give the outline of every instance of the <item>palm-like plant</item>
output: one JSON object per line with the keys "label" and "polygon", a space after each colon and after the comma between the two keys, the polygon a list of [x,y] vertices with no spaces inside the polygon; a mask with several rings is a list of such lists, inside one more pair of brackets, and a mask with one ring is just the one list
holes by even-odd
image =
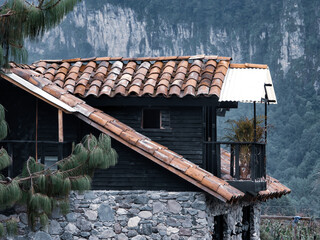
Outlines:
{"label": "palm-like plant", "polygon": [[256,142],[260,143],[264,142],[264,139],[266,128],[262,125],[264,121],[265,117],[261,116],[256,119],[256,140],[255,137],[254,119],[250,119],[247,117],[242,117],[238,120],[228,120],[226,123],[230,126],[226,130],[227,132],[224,138],[225,139],[231,142],[242,142],[248,144],[242,144],[239,151],[240,167],[240,172],[241,178],[246,179],[248,178],[250,173],[249,166],[250,161],[251,157],[251,143]]}
{"label": "palm-like plant", "polygon": [[[227,128],[226,127],[227,133],[224,138],[229,141],[236,142],[254,142],[254,119],[248,119],[248,117],[242,117],[238,120],[229,120],[225,122],[231,127]],[[265,128],[262,124],[265,118],[266,117],[262,116],[257,118],[256,123],[256,142],[260,142],[260,143],[264,141]]]}

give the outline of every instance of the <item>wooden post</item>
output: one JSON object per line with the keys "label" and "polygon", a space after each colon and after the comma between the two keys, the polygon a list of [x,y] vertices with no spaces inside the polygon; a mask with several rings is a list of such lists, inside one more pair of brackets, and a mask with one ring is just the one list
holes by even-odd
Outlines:
{"label": "wooden post", "polygon": [[63,142],[64,141],[63,128],[63,114],[62,110],[59,109],[58,112],[58,138],[59,142]]}
{"label": "wooden post", "polygon": [[63,157],[63,145],[62,145],[64,141],[63,126],[63,114],[62,110],[59,109],[58,112],[58,142],[59,140],[58,149],[58,158],[60,161]]}

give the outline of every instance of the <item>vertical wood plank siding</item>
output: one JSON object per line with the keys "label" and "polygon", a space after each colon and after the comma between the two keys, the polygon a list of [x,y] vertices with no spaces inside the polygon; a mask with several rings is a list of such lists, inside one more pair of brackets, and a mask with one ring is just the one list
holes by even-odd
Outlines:
{"label": "vertical wood plank siding", "polygon": [[[202,117],[201,108],[194,107],[182,108],[164,108],[162,112],[162,121],[164,117],[166,123],[164,129],[141,129],[142,107],[107,107],[102,110],[155,141],[170,148],[172,150],[182,155],[189,160],[202,165]],[[119,155],[119,161],[116,166],[105,171],[98,171],[95,175],[93,185],[93,189],[125,189],[176,190],[195,190],[195,187],[175,175],[171,173],[132,150],[113,140],[112,145],[117,151]],[[91,126],[85,126],[86,129]]]}

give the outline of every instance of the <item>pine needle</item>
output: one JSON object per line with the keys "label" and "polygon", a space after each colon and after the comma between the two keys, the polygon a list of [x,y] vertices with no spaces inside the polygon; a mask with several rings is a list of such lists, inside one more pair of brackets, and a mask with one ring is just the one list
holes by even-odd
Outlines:
{"label": "pine needle", "polygon": [[62,214],[66,214],[68,213],[70,209],[70,205],[68,200],[63,200],[65,201],[59,201],[59,205],[58,205]]}
{"label": "pine needle", "polygon": [[51,201],[49,197],[43,194],[37,193],[36,193],[31,196],[31,198],[29,204],[30,209],[34,211],[34,212],[38,212],[42,210],[43,212],[47,214],[51,213],[52,207]]}
{"label": "pine needle", "polygon": [[48,223],[48,218],[47,214],[43,213],[40,215],[40,223],[42,226],[46,226]]}
{"label": "pine needle", "polygon": [[7,135],[8,128],[7,124],[5,120],[1,120],[3,121],[0,121],[0,140],[4,139]]}
{"label": "pine needle", "polygon": [[7,151],[3,148],[1,148],[0,151],[0,170],[2,170],[12,164],[12,162],[11,158],[8,154]]}
{"label": "pine needle", "polygon": [[6,220],[6,227],[7,235],[9,236],[13,236],[17,234],[18,229],[18,225],[16,221],[12,220],[8,220],[7,222]]}
{"label": "pine needle", "polygon": [[2,223],[0,223],[0,237],[3,237],[4,235],[4,227]]}
{"label": "pine needle", "polygon": [[90,190],[91,186],[91,178],[89,176],[85,175],[86,176],[75,177],[77,178],[71,178],[71,189],[73,190],[77,190],[81,192],[85,191],[86,190]]}

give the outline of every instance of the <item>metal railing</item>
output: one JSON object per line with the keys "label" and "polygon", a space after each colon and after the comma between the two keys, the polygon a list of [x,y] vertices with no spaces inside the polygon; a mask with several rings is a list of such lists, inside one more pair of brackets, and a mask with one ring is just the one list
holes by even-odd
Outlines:
{"label": "metal railing", "polygon": [[250,180],[254,181],[266,177],[266,143],[242,142],[228,142],[218,141],[216,142],[204,142],[207,144],[213,145],[213,160],[214,172],[213,172],[216,176],[221,177],[221,166],[223,165],[221,162],[222,157],[221,154],[221,147],[227,151],[228,151],[228,154],[224,154],[223,158],[230,157],[226,161],[230,163],[229,168],[229,172],[232,178],[236,180]]}

